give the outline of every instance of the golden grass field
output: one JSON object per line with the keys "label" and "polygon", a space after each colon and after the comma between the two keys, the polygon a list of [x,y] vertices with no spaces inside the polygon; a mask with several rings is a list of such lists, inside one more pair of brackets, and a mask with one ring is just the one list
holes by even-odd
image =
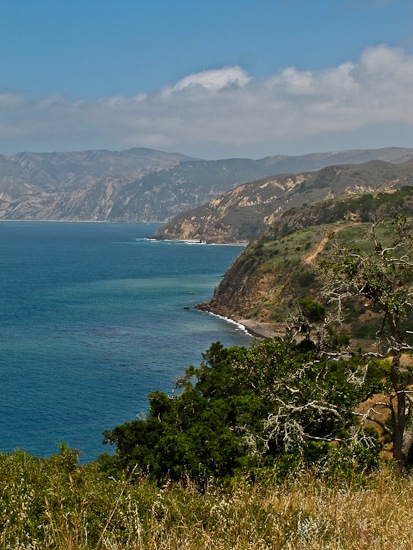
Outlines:
{"label": "golden grass field", "polygon": [[202,493],[190,482],[181,485],[169,484],[159,487],[142,477],[135,478],[132,484],[129,480],[117,480],[103,476],[94,463],[79,467],[74,451],[66,450],[47,459],[37,459],[19,451],[9,455],[0,455],[0,503],[1,547],[6,549],[59,549],[63,550],[98,549],[124,550],[273,549],[349,549],[411,550],[413,538],[413,478],[393,471],[391,463],[372,473],[350,480],[331,479],[315,472],[297,472],[280,483],[268,472],[265,480],[252,483],[242,477],[226,488],[210,485]]}

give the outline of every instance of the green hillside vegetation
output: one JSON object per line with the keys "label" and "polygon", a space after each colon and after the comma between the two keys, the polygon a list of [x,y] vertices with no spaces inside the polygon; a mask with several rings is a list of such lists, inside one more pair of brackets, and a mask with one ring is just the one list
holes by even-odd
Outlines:
{"label": "green hillside vegetation", "polygon": [[[258,236],[244,251],[230,268],[217,288],[211,301],[199,307],[236,319],[256,319],[260,321],[277,323],[284,322],[296,304],[297,299],[308,297],[319,301],[320,284],[317,275],[317,262],[322,252],[329,254],[329,235],[334,234],[338,242],[359,243],[362,248],[369,247],[368,233],[372,219],[393,219],[399,215],[413,216],[413,187],[405,187],[390,193],[366,194],[343,199],[333,199],[289,210],[270,228]],[[374,312],[364,310],[361,304],[352,304],[349,311],[347,331],[358,337],[373,337],[378,327],[378,322]]]}
{"label": "green hillside vegetation", "polygon": [[413,187],[406,186],[392,192],[370,193],[324,200],[311,205],[303,205],[302,207],[289,209],[267,232],[272,238],[279,238],[304,227],[335,223],[346,220],[348,221],[369,223],[374,219],[389,219],[399,215],[411,216],[413,212]]}

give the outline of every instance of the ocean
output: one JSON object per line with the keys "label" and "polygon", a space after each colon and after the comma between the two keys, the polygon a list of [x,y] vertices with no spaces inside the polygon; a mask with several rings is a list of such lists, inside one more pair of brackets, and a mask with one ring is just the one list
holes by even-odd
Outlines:
{"label": "ocean", "polygon": [[239,327],[215,316],[195,310],[193,306],[210,298],[225,271],[242,250],[240,246],[219,246],[173,242],[159,242],[147,239],[160,224],[61,223],[57,222],[0,222],[0,453],[23,449],[37,456],[47,456],[56,452],[61,441],[79,450],[82,463],[112,449],[102,444],[102,432],[135,417],[148,409],[147,394],[154,390],[172,392],[176,380],[190,364],[199,365],[203,353],[215,340],[227,345],[248,345],[252,339]]}

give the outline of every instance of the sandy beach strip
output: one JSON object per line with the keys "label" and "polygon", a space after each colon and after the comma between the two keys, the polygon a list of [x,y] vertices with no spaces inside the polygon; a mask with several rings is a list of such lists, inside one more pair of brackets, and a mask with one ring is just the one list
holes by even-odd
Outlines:
{"label": "sandy beach strip", "polygon": [[283,331],[280,326],[275,326],[270,323],[264,323],[251,319],[237,319],[236,322],[245,327],[246,331],[250,333],[250,334],[259,338],[272,338],[286,335],[285,334],[285,330]]}

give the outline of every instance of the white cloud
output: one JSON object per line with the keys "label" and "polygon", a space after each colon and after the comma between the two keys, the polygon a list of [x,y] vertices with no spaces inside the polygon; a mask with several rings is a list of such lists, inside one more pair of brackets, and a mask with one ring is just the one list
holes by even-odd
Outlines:
{"label": "white cloud", "polygon": [[217,92],[226,88],[237,86],[243,86],[249,82],[250,78],[244,70],[238,66],[228,67],[222,69],[205,71],[189,75],[181,80],[167,91],[175,92],[192,87],[200,87],[213,92]]}
{"label": "white cloud", "polygon": [[[202,156],[224,157],[231,154],[254,155],[293,151],[299,142],[302,152],[316,150],[316,144],[330,144],[329,149],[345,148],[349,142],[355,147],[371,147],[400,144],[400,135],[406,136],[406,127],[413,131],[412,91],[413,87],[413,57],[400,49],[382,45],[365,49],[357,62],[348,62],[321,71],[302,71],[290,66],[277,74],[266,78],[253,78],[238,66],[192,74],[154,94],[138,94],[133,97],[119,95],[94,101],[70,101],[62,97],[51,97],[35,102],[10,93],[0,95],[0,147],[17,150],[60,150],[104,147],[118,149],[134,146],[144,146],[185,152]],[[397,133],[398,127],[403,127],[404,132]]]}

